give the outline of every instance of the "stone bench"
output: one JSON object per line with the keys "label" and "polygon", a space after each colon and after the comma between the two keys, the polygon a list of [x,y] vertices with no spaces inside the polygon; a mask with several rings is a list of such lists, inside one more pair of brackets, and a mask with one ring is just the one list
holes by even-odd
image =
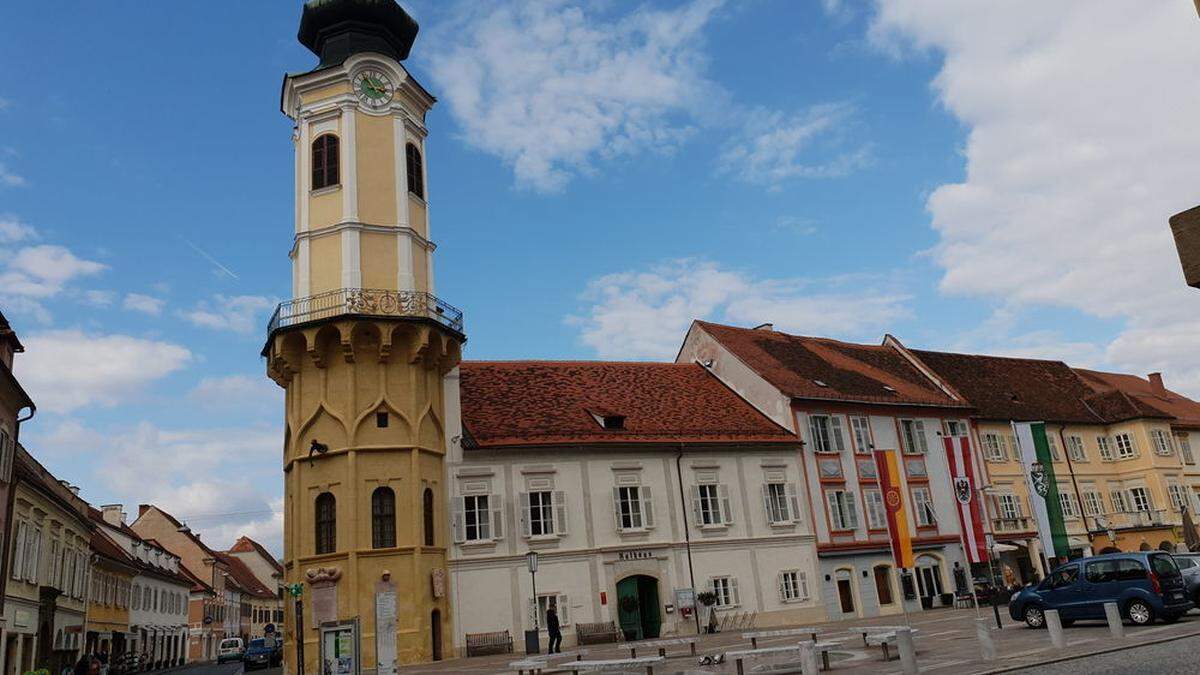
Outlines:
{"label": "stone bench", "polygon": [[485,653],[512,653],[513,649],[512,637],[508,630],[480,633],[466,633],[466,650],[467,656],[475,656]]}
{"label": "stone bench", "polygon": [[743,633],[741,638],[750,640],[752,649],[757,647],[757,643],[759,639],[773,638],[778,637],[798,637],[808,635],[813,642],[817,642],[817,635],[820,633],[820,629],[816,628],[801,627],[797,628],[759,631]]}
{"label": "stone bench", "polygon": [[581,672],[623,672],[632,669],[644,670],[647,675],[654,675],[654,665],[664,662],[666,658],[659,656],[651,656],[625,659],[594,660],[590,661],[582,660],[564,662],[553,667],[556,672],[570,672],[574,674]]}
{"label": "stone bench", "polygon": [[[848,633],[861,635],[864,646],[868,646],[867,637],[873,634],[889,633],[894,633],[895,631],[908,628],[908,626],[902,625],[880,625],[876,626],[867,626],[849,627],[845,629]],[[914,635],[918,631],[913,628]]]}
{"label": "stone bench", "polygon": [[[864,643],[868,646],[880,646],[882,650],[884,661],[891,661],[891,647],[895,645],[896,639],[896,631],[890,631],[870,634],[864,637]],[[918,629],[911,629],[911,633],[915,639],[917,635]]]}
{"label": "stone bench", "polygon": [[630,658],[636,658],[636,653],[637,649],[657,649],[659,656],[666,657],[666,651],[667,647],[682,645],[688,645],[690,650],[690,656],[696,656],[696,650],[697,638],[693,637],[682,637],[680,638],[675,638],[651,640],[623,643],[618,646],[622,649],[629,649],[630,653]]}
{"label": "stone bench", "polygon": [[508,663],[510,668],[518,671],[519,675],[523,675],[527,672],[531,675],[536,675],[547,669],[551,668],[550,662],[553,660],[562,661],[573,659],[580,660],[589,653],[587,649],[578,649],[565,652],[541,655],[533,655],[521,660]]}

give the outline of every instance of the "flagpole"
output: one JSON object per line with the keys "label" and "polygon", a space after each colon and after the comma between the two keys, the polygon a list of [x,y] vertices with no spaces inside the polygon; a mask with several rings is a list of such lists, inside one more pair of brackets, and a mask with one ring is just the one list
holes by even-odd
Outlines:
{"label": "flagpole", "polygon": [[[891,519],[886,517],[886,495],[882,494],[883,480],[882,475],[878,475],[877,481],[881,490],[881,496],[884,500],[885,516],[884,520],[888,534],[889,542],[888,547],[892,554],[894,564],[896,561],[896,552],[892,545],[896,540],[891,525]],[[904,596],[903,577],[903,573],[907,568],[897,566],[900,572],[897,577],[900,587],[901,602],[900,602],[906,626],[911,629],[911,622],[906,604],[906,599]],[[886,468],[880,466],[874,454],[876,452],[873,448],[872,453],[872,460],[875,461],[877,474]]]}

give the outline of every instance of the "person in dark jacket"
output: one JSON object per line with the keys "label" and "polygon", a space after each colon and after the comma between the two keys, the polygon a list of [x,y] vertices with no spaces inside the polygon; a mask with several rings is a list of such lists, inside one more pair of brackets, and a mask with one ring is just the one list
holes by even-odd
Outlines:
{"label": "person in dark jacket", "polygon": [[551,604],[547,609],[546,614],[546,622],[549,639],[548,653],[561,653],[561,646],[562,636],[560,623],[555,604]]}

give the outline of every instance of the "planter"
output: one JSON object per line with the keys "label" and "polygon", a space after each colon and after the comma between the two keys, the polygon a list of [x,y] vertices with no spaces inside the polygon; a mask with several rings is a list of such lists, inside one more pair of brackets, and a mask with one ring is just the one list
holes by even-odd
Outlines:
{"label": "planter", "polygon": [[954,600],[954,593],[942,593],[940,596],[941,604],[948,607],[953,606]]}

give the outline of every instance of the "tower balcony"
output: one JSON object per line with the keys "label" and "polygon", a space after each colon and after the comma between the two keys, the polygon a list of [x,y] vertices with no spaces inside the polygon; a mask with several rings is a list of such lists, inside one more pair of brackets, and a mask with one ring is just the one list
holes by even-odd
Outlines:
{"label": "tower balcony", "polygon": [[428,292],[378,289],[344,288],[283,302],[277,307],[268,325],[268,337],[278,330],[317,321],[346,316],[359,316],[431,320],[458,334],[463,334],[463,312]]}

